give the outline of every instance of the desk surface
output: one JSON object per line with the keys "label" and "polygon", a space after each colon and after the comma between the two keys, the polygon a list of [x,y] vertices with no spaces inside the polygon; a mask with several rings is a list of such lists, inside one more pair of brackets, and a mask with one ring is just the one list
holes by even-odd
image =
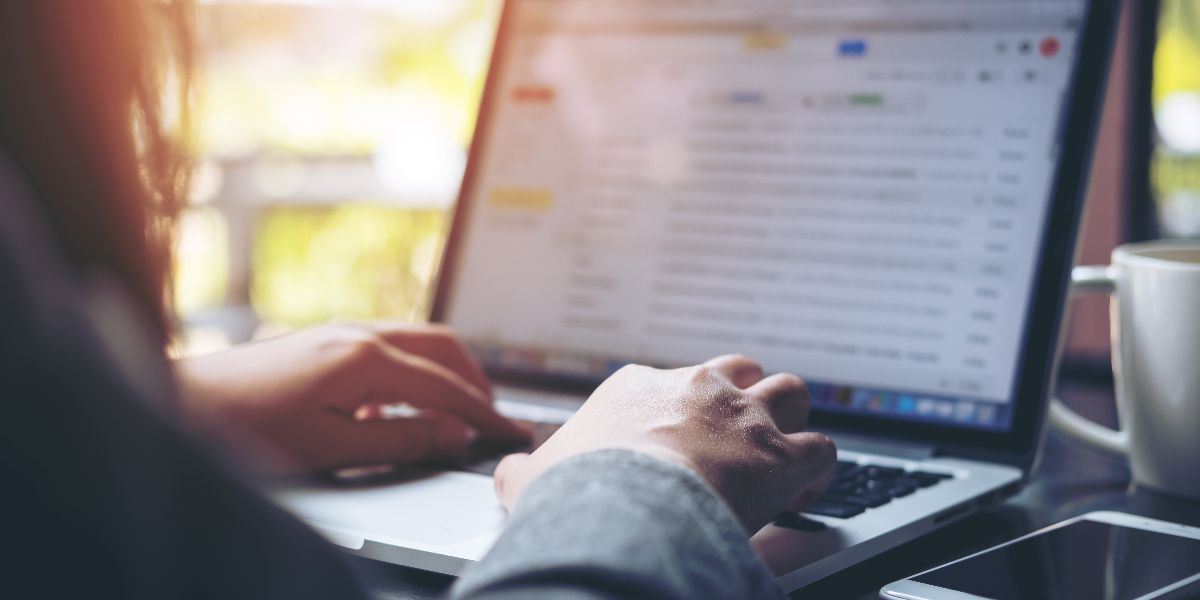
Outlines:
{"label": "desk surface", "polygon": [[[1086,449],[1051,431],[1046,434],[1042,458],[1029,485],[1009,502],[983,511],[922,538],[795,592],[794,598],[845,598],[878,599],[877,590],[887,583],[1053,523],[1095,510],[1118,510],[1200,527],[1200,504],[1177,500],[1130,487],[1128,469],[1123,461]],[[374,589],[382,599],[420,599],[440,597],[454,580],[449,577],[356,558],[374,582]],[[1059,392],[1066,403],[1085,415],[1112,426],[1116,419],[1110,387],[1065,382]]]}

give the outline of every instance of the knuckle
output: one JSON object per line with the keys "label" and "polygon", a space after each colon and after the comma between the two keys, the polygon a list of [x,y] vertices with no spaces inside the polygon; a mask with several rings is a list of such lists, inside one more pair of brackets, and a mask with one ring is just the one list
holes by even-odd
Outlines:
{"label": "knuckle", "polygon": [[445,337],[455,337],[455,333],[451,326],[443,323],[429,323],[431,324],[425,325],[426,331],[433,335]]}
{"label": "knuckle", "polygon": [[379,355],[383,349],[381,340],[376,334],[360,327],[348,327],[339,331],[334,343],[346,357],[352,360],[373,358]]}
{"label": "knuckle", "polygon": [[822,440],[821,444],[825,451],[828,459],[831,464],[837,460],[837,447],[834,441],[828,436],[824,434],[820,434]]}
{"label": "knuckle", "polygon": [[437,323],[433,323],[425,326],[425,330],[428,335],[442,340],[451,341],[457,344],[458,343],[458,339],[453,329],[448,325]]}
{"label": "knuckle", "polygon": [[738,353],[720,355],[706,362],[701,365],[725,379],[735,383],[737,387],[742,388],[762,380],[764,376],[764,369],[760,363],[744,354]]}
{"label": "knuckle", "polygon": [[779,379],[779,386],[782,391],[801,394],[807,397],[808,393],[808,387],[806,382],[798,376],[790,373],[783,373],[778,375]]}
{"label": "knuckle", "polygon": [[811,455],[812,459],[817,461],[831,463],[835,461],[837,452],[836,446],[830,437],[821,433],[813,433],[805,437],[808,442],[805,446],[806,454]]}
{"label": "knuckle", "polygon": [[718,377],[718,373],[716,369],[707,365],[699,365],[690,368],[687,377],[687,381],[690,385],[697,386],[705,386],[709,384]]}
{"label": "knuckle", "polygon": [[730,362],[737,363],[745,363],[757,365],[757,361],[756,361],[747,355],[742,353],[733,353],[731,354],[725,355],[724,359]]}
{"label": "knuckle", "polygon": [[616,378],[627,379],[637,377],[644,374],[648,371],[648,367],[641,365],[631,363],[623,366],[613,373],[611,377]]}

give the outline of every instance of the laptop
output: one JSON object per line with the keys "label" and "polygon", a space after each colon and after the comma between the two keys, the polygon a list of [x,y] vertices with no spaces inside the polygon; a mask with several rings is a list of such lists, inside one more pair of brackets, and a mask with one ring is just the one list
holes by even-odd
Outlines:
{"label": "laptop", "polygon": [[[563,423],[605,377],[629,362],[672,368],[735,352],[754,357],[770,372],[792,371],[808,380],[812,398],[811,429],[828,432],[839,445],[838,473],[828,492],[802,513],[785,514],[752,537],[753,547],[790,591],[998,502],[1019,490],[1033,463],[1055,366],[1069,274],[1117,9],[1116,0],[757,0],[751,1],[509,0],[503,12],[479,122],[440,274],[432,318],[452,326],[495,379],[501,412],[537,423]],[[337,543],[362,556],[452,575],[485,554],[505,524],[488,473],[493,463],[288,487],[277,492],[283,503]]]}

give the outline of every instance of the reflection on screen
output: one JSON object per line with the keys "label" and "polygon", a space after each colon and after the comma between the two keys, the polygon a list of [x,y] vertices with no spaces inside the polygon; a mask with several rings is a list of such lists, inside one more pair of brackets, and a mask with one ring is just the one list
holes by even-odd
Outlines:
{"label": "reflection on screen", "polygon": [[515,5],[478,160],[447,319],[491,367],[601,377],[629,360],[658,365],[692,364],[730,351],[752,355],[772,371],[792,371],[811,380],[816,407],[997,429],[1007,428],[1017,359],[1057,154],[1056,135],[1084,3],[1078,0],[911,3],[873,2],[646,2],[639,0],[521,0]]}
{"label": "reflection on screen", "polygon": [[1080,521],[1070,525],[913,578],[915,581],[997,600],[1132,600],[1200,573],[1200,540],[1186,538],[1092,521]]}

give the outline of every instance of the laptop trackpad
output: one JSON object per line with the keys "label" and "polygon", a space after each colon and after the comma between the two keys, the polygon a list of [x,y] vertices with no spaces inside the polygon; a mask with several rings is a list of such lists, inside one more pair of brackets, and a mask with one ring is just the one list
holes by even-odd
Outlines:
{"label": "laptop trackpad", "polygon": [[495,498],[491,478],[475,474],[454,472],[429,472],[393,476],[362,483],[314,483],[284,488],[273,494],[280,503],[302,519],[317,527],[388,544],[400,542],[406,546],[446,547],[501,530],[507,515]]}

